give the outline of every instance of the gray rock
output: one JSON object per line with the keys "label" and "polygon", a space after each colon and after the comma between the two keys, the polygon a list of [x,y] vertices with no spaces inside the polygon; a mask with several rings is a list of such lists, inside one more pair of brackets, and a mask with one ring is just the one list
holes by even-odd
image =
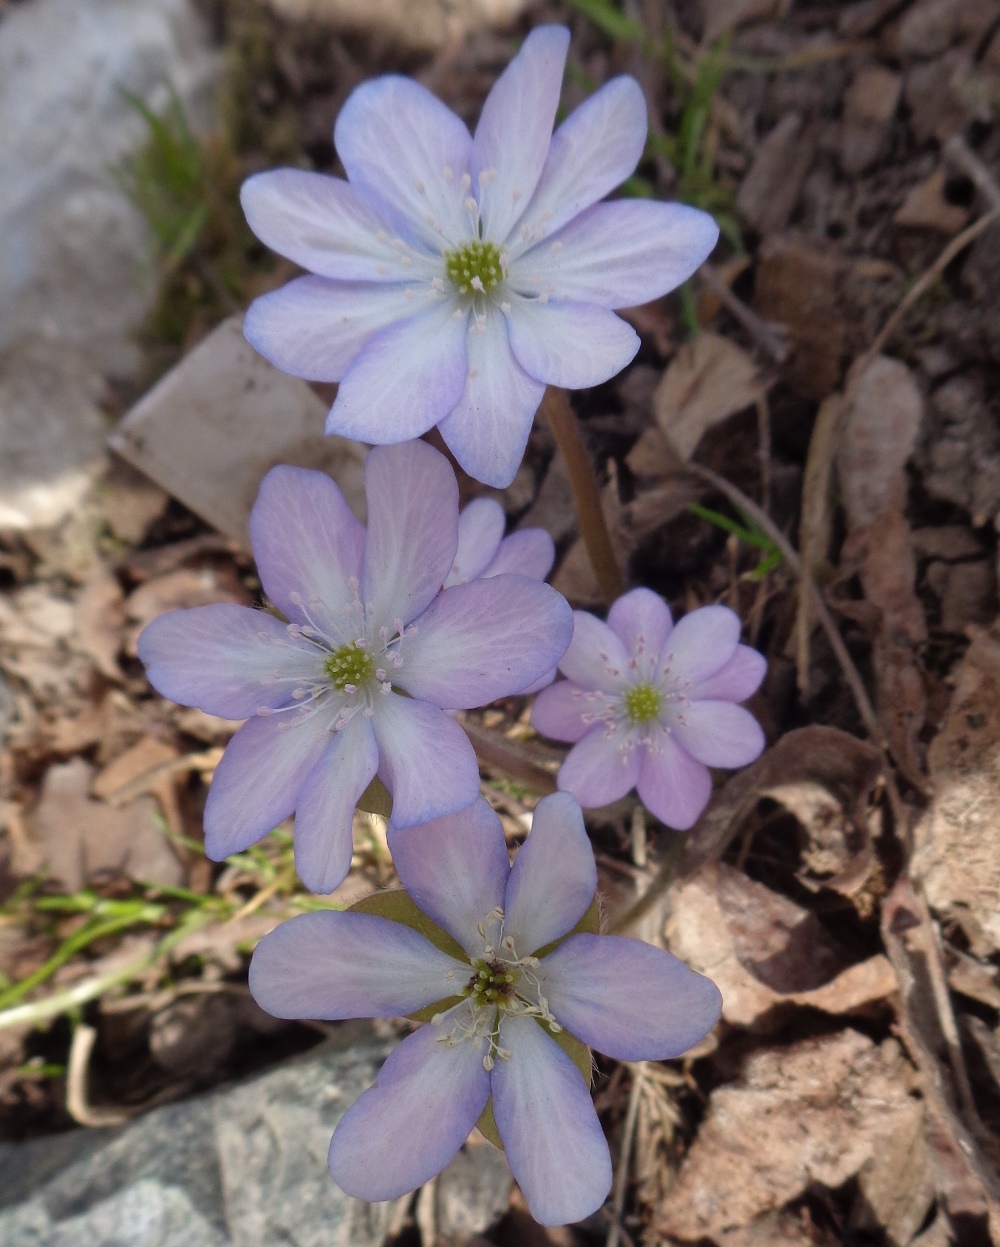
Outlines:
{"label": "gray rock", "polygon": [[146,124],[121,93],[126,90],[159,111],[173,88],[193,125],[208,119],[217,60],[190,0],[33,0],[10,10],[0,21],[0,528],[52,525],[76,504],[101,462],[105,429],[97,405],[103,375],[132,376],[141,359],[132,335],[151,304],[156,282],[144,222],[117,186],[112,172],[147,136]]}

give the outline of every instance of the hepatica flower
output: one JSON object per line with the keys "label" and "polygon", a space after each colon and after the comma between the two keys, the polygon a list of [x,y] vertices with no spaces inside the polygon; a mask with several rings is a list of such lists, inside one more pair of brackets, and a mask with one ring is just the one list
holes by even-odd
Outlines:
{"label": "hepatica flower", "polygon": [[295,812],[295,861],[303,882],[317,893],[333,890],[350,870],[354,806],[376,774],[392,794],[394,821],[402,828],[466,807],[478,794],[479,778],[474,750],[461,727],[444,710],[476,707],[524,688],[552,666],[570,641],[573,624],[568,604],[549,586],[527,577],[503,575],[441,590],[454,564],[458,542],[458,496],[454,473],[444,456],[420,441],[371,451],[365,465],[368,530],[354,517],[333,481],[322,473],[282,465],[266,475],[250,519],[251,540],[263,589],[288,621],[228,603],[165,614],[146,627],[138,648],[152,685],[166,697],[231,719],[247,718],[228,745],[212,782],[205,812],[206,852],[217,860],[244,849]]}
{"label": "hepatica flower", "polygon": [[766,741],[751,713],[736,704],[755,693],[766,673],[766,661],[757,651],[740,644],[741,621],[730,609],[714,605],[695,610],[674,625],[668,608],[659,596],[642,587],[625,594],[611,607],[606,624],[586,612],[575,612],[573,640],[558,666],[567,679],[544,690],[533,705],[532,722],[537,730],[552,738],[575,743],[558,773],[558,787],[574,794],[585,808],[601,806],[618,799],[635,787],[649,810],[668,826],[684,830],[694,824],[712,794],[709,767],[741,767],[759,756]]}
{"label": "hepatica flower", "polygon": [[[412,906],[396,908],[408,924],[371,912],[316,912],[294,918],[263,938],[250,964],[250,990],[263,1008],[280,1017],[336,1020],[430,1012],[432,1021],[406,1038],[390,1056],[373,1087],[345,1112],[334,1134],[329,1154],[330,1174],[347,1193],[370,1202],[395,1198],[427,1181],[449,1162],[492,1101],[492,1120],[534,1218],[549,1226],[579,1220],[600,1207],[611,1185],[611,1159],[589,1092],[590,1045],[619,1060],[657,1060],[677,1056],[702,1038],[718,1019],[721,1001],[715,985],[666,952],[636,940],[572,931],[591,907],[597,882],[594,860],[577,801],[561,792],[539,802],[528,838],[510,867],[500,821],[485,801],[417,828],[389,830],[389,847]],[[395,894],[372,898],[387,912]]]}
{"label": "hepatica flower", "polygon": [[472,501],[460,512],[458,524],[458,547],[453,567],[445,583],[448,587],[480,578],[487,578],[502,574],[516,574],[543,581],[549,573],[555,560],[555,546],[547,530],[536,528],[523,529],[504,538],[506,519],[502,506],[494,499],[480,498]]}
{"label": "hepatica flower", "polygon": [[348,180],[291,169],[263,172],[244,183],[242,201],[250,226],[262,241],[311,273],[259,299],[248,310],[244,329],[250,342],[280,369],[313,380],[341,382],[326,430],[379,445],[414,438],[436,424],[461,465],[482,482],[505,487],[513,478],[546,384],[582,388],[606,381],[632,360],[640,340],[612,310],[650,301],[683,283],[713,249],[719,232],[711,216],[682,205],[633,200],[598,202],[633,172],[646,144],[647,120],[642,91],[631,77],[615,77],[553,131],[569,37],[566,28],[547,26],[536,28],[492,88],[472,137],[463,122],[419,84],[394,74],[369,81],[351,93],[337,120],[333,137]]}

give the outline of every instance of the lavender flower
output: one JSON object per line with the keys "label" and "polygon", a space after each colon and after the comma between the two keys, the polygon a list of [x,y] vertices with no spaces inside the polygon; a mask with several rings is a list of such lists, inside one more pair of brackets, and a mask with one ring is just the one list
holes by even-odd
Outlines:
{"label": "lavender flower", "polygon": [[709,767],[740,767],[754,760],[764,748],[764,736],[754,717],[736,703],[752,695],[763,680],[767,663],[757,651],[740,644],[740,618],[723,606],[709,606],[693,611],[674,626],[667,606],[655,593],[640,587],[615,601],[606,624],[586,612],[575,612],[573,642],[557,666],[567,678],[542,692],[533,706],[532,724],[546,736],[574,743],[558,774],[559,787],[574,794],[585,808],[607,805],[635,787],[648,809],[668,826],[685,830],[694,824],[712,794]]}
{"label": "lavender flower", "polygon": [[445,583],[446,587],[507,573],[526,576],[532,579],[544,580],[551,570],[555,557],[554,543],[548,532],[540,528],[527,528],[504,537],[506,518],[502,507],[495,499],[479,498],[469,503],[460,513],[458,524],[458,548],[453,567]]}
{"label": "lavender flower", "polygon": [[555,590],[533,579],[506,575],[441,590],[454,562],[458,541],[458,497],[454,473],[444,456],[421,441],[372,450],[366,462],[367,532],[351,512],[334,482],[322,473],[282,465],[265,476],[249,525],[263,589],[290,622],[236,605],[222,604],[165,614],[146,627],[138,648],[152,685],[166,697],[224,717],[248,719],[229,744],[213,778],[205,813],[206,852],[216,860],[243,849],[295,812],[295,858],[300,877],[315,892],[329,892],[345,877],[350,866],[353,810],[376,774],[392,794],[394,822],[405,827],[466,807],[479,793],[478,768],[470,740],[444,709],[471,708],[522,689],[554,664],[572,636],[571,611]]}
{"label": "lavender flower", "polygon": [[631,361],[640,343],[633,329],[611,310],[650,301],[684,282],[713,249],[719,232],[711,217],[687,206],[635,200],[598,203],[634,171],[646,144],[647,116],[641,88],[629,76],[612,79],[552,134],[570,33],[560,26],[534,29],[488,95],[473,139],[462,121],[418,83],[392,74],[364,83],[351,94],[337,119],[334,138],[348,181],[287,168],[255,175],[245,183],[241,197],[250,227],[266,244],[311,272],[256,301],[246,315],[248,341],[279,368],[307,379],[342,382],[326,430],[380,445],[416,437],[435,424],[461,465],[478,480],[504,487],[513,479],[546,384],[583,388],[607,380]]}
{"label": "lavender flower", "polygon": [[[390,826],[389,844],[401,881],[416,907],[409,926],[371,912],[317,912],[296,917],[263,938],[253,957],[250,990],[263,1008],[278,1017],[336,1019],[395,1016],[438,1005],[430,1023],[406,1038],[387,1060],[375,1085],[347,1110],[336,1129],[328,1156],[332,1177],[349,1194],[370,1201],[392,1199],[426,1182],[449,1162],[492,1100],[493,1116],[510,1165],[534,1217],[547,1226],[578,1220],[600,1207],[611,1185],[611,1157],[589,1094],[589,1044],[620,1060],[657,1060],[677,1056],[702,1038],[718,1019],[721,1002],[716,986],[662,950],[632,939],[571,932],[591,906],[598,878],[578,803],[566,793],[539,802],[530,834],[511,868],[499,819],[482,798],[467,810],[405,831]],[[584,1076],[567,1049],[581,1059]]]}

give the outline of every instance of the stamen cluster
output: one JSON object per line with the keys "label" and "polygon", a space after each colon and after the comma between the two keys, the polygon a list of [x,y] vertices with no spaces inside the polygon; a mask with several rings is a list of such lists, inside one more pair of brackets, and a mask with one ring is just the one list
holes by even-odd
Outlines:
{"label": "stamen cluster", "polygon": [[446,274],[460,294],[486,293],[495,289],[504,276],[502,256],[500,250],[494,243],[475,239],[444,254]]}

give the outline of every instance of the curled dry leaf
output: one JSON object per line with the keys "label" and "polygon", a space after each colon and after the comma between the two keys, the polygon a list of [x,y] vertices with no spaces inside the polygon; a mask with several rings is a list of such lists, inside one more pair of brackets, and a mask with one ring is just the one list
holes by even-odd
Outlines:
{"label": "curled dry leaf", "polygon": [[701,1240],[744,1225],[797,1197],[815,1183],[832,1191],[856,1176],[859,1196],[852,1220],[858,1229],[884,1228],[890,1243],[907,1244],[921,1225],[934,1195],[924,1134],[924,1105],[912,1095],[912,1072],[895,1041],[889,1039],[879,1046],[853,1029],[780,1048],[758,1050],[746,1060],[740,1079],[713,1091],[706,1116],[658,1217],[658,1232],[683,1241]]}
{"label": "curled dry leaf", "polygon": [[720,790],[691,833],[678,874],[682,880],[691,877],[708,862],[720,858],[763,796],[774,796],[785,784],[814,783],[831,794],[842,810],[856,848],[851,861],[841,873],[826,882],[827,886],[849,894],[859,889],[869,874],[873,858],[869,821],[869,806],[883,767],[882,753],[875,747],[834,727],[810,726],[786,733],[752,765],[728,781]]}
{"label": "curled dry leaf", "polygon": [[99,672],[113,681],[121,681],[122,673],[118,663],[118,655],[121,649],[125,617],[123,592],[117,580],[106,567],[97,567],[83,587],[76,604],[77,623],[76,646],[84,655],[90,658]]}
{"label": "curled dry leaf", "polygon": [[992,633],[978,632],[958,669],[954,694],[945,724],[929,748],[928,758],[932,796],[930,807],[915,829],[915,851],[911,867],[912,875],[921,881],[931,907],[961,924],[976,955],[987,957],[1000,948],[1000,839],[997,829],[1000,824],[1000,640]]}
{"label": "curled dry leaf", "polygon": [[692,341],[682,346],[666,371],[654,395],[653,404],[657,424],[675,452],[685,461],[691,458],[703,434],[728,417],[753,405],[767,388],[751,355],[728,339],[711,333],[701,333]]}
{"label": "curled dry leaf", "polygon": [[854,1013],[893,994],[897,985],[890,963],[880,955],[850,966],[848,951],[831,937],[814,914],[727,865],[707,866],[698,876],[673,890],[666,939],[672,952],[717,983],[723,995],[723,1018],[732,1025],[778,1027],[787,1021],[789,1007],[806,1006],[834,1015]]}

